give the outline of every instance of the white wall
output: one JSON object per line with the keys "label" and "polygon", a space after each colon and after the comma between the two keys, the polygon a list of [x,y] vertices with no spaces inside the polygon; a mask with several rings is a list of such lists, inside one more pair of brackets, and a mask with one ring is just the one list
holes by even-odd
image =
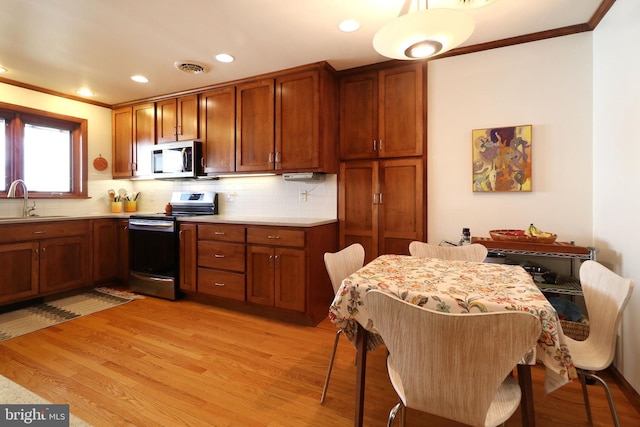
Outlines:
{"label": "white wall", "polygon": [[623,317],[622,338],[619,342],[615,365],[636,391],[640,391],[640,327],[640,249],[638,245],[640,230],[637,224],[640,210],[640,142],[638,138],[638,124],[640,120],[640,85],[637,78],[640,67],[640,52],[636,44],[640,37],[640,3],[636,0],[617,0],[594,32],[594,122],[593,225],[595,245],[601,248],[600,260],[622,276],[634,278],[635,288]]}
{"label": "white wall", "polygon": [[[490,229],[524,229],[531,223],[546,231],[557,233],[560,241],[574,241],[582,246],[592,243],[592,73],[592,33],[583,33],[569,36],[432,61],[428,65],[428,241],[436,244],[443,239],[457,239],[462,227],[470,227],[473,236],[489,236]],[[533,126],[532,163],[533,191],[520,193],[472,193],[472,154],[471,131],[477,129],[528,124]]]}

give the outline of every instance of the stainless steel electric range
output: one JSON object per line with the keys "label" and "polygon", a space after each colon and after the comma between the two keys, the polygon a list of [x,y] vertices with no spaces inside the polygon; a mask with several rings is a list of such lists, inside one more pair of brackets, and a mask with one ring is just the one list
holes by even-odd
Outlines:
{"label": "stainless steel electric range", "polygon": [[170,204],[171,208],[171,213],[143,214],[136,214],[131,216],[129,220],[129,258],[130,263],[129,290],[143,294],[173,300],[178,299],[179,279],[179,230],[177,217],[203,215],[213,215],[218,214],[217,193],[209,192],[173,192]]}

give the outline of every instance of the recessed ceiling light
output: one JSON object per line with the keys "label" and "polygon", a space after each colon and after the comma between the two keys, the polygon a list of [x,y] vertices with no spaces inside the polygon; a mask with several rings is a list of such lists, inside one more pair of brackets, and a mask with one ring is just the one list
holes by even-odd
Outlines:
{"label": "recessed ceiling light", "polygon": [[91,90],[84,88],[86,89],[80,89],[76,91],[77,94],[82,96],[89,97],[93,96],[94,94]]}
{"label": "recessed ceiling light", "polygon": [[220,62],[226,63],[230,63],[234,61],[235,59],[234,57],[230,55],[225,53],[220,53],[222,54],[218,54],[214,57]]}
{"label": "recessed ceiling light", "polygon": [[135,76],[131,76],[131,79],[136,82],[141,83],[146,83],[149,81],[145,76],[139,75],[133,75]]}
{"label": "recessed ceiling light", "polygon": [[353,32],[359,29],[360,27],[360,23],[352,19],[346,19],[339,23],[338,27],[341,31],[346,32]]}
{"label": "recessed ceiling light", "polygon": [[4,67],[0,66],[0,73],[3,73],[8,71],[9,70]]}

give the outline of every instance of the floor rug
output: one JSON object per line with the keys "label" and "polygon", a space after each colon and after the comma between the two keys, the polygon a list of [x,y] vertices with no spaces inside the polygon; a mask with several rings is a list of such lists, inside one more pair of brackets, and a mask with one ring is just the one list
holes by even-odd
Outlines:
{"label": "floor rug", "polygon": [[[0,404],[21,405],[44,405],[51,404],[47,400],[5,377],[0,375]],[[72,414],[71,413],[68,425],[71,427],[90,427],[90,425]],[[0,426],[3,420],[0,416]]]}
{"label": "floor rug", "polygon": [[96,288],[90,291],[80,294],[5,313],[0,315],[0,342],[80,317],[120,305],[143,297],[129,292],[106,288]]}

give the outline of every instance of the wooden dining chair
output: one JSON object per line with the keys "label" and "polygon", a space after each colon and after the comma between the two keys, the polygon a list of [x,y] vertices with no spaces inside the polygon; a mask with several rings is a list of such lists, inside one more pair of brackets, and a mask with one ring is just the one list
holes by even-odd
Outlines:
{"label": "wooden dining chair", "polygon": [[459,246],[440,246],[418,241],[412,241],[409,246],[409,252],[411,256],[426,258],[436,258],[448,260],[456,260],[478,262],[483,262],[487,256],[488,250],[483,245],[475,243],[475,244]]}
{"label": "wooden dining chair", "polygon": [[485,427],[498,425],[506,421],[518,408],[521,397],[520,386],[510,374],[519,361],[534,347],[541,334],[541,323],[533,314],[522,311],[513,311],[465,314],[455,314],[432,311],[409,303],[377,290],[371,290],[365,296],[365,304],[372,320],[373,328],[382,336],[388,351],[387,364],[390,380],[400,400],[389,412],[388,427],[392,426],[398,411],[404,426],[405,408],[411,408],[473,426]]}
{"label": "wooden dining chair", "polygon": [[[364,265],[365,253],[364,248],[360,243],[355,243],[335,253],[324,253],[324,262],[334,290],[334,294],[337,294],[343,280],[344,279],[359,269]],[[342,333],[342,329],[338,329],[336,333],[331,357],[321,397],[321,403],[324,403],[332,369],[340,336]]]}
{"label": "wooden dining chair", "polygon": [[605,381],[594,373],[605,369],[612,363],[615,352],[617,333],[623,311],[630,297],[634,285],[631,279],[621,277],[595,261],[588,260],[581,265],[579,275],[590,325],[589,336],[583,341],[577,341],[569,337],[565,336],[570,355],[577,369],[581,380],[586,411],[589,424],[593,424],[585,378],[591,378],[601,383],[605,390],[615,427],[621,426],[611,391]]}

